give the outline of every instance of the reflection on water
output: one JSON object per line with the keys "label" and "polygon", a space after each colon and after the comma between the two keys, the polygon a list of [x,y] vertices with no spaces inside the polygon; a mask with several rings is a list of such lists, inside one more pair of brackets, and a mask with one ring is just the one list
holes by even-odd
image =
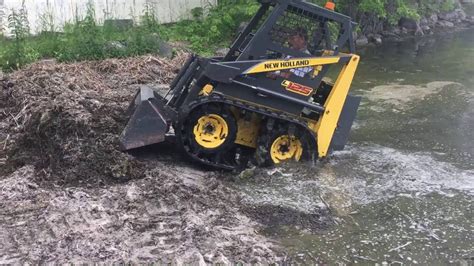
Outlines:
{"label": "reflection on water", "polygon": [[283,166],[251,181],[237,184],[242,192],[244,201],[260,204],[279,205],[309,213],[328,208],[336,221],[329,229],[316,233],[311,233],[299,228],[271,231],[290,250],[290,254],[303,260],[348,263],[356,262],[369,263],[448,263],[473,260],[474,256],[473,196],[474,190],[474,29],[442,37],[435,37],[390,44],[362,51],[362,60],[355,85],[355,93],[364,97],[349,147],[344,151],[336,153],[326,162],[319,162],[313,166],[298,164]]}
{"label": "reflection on water", "polygon": [[428,37],[421,39],[415,39],[407,41],[395,43],[387,43],[380,47],[370,47],[360,50],[361,56],[361,61],[355,81],[355,87],[360,90],[364,90],[377,85],[382,85],[388,83],[401,81],[407,84],[421,84],[439,80],[459,82],[472,88],[474,81],[474,61],[472,58],[474,51],[474,29],[473,29],[449,35]]}

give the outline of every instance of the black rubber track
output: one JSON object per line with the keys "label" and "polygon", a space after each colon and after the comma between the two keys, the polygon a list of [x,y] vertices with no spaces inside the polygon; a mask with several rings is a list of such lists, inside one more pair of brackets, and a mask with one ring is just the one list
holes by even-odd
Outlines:
{"label": "black rubber track", "polygon": [[[186,153],[191,159],[212,167],[227,170],[240,170],[245,167],[244,163],[246,163],[248,158],[240,158],[240,160],[236,160],[237,157],[249,156],[249,150],[237,145],[212,155],[197,151],[190,145],[189,136],[185,125],[189,115],[199,107],[210,104],[216,104],[221,105],[221,108],[227,109],[233,106],[239,109],[245,110],[256,113],[265,117],[274,119],[277,124],[294,124],[302,133],[308,141],[309,151],[316,151],[316,138],[313,132],[307,129],[306,122],[273,110],[259,106],[253,106],[237,100],[229,99],[219,94],[212,94],[211,96],[200,98],[190,103],[189,108],[189,112],[179,114],[178,122],[174,126],[178,144],[180,149]],[[311,154],[303,156],[311,158]]]}

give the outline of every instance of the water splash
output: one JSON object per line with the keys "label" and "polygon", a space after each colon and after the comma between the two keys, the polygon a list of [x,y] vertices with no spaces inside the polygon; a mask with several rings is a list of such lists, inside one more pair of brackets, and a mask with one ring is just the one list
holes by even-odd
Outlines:
{"label": "water splash", "polygon": [[459,191],[474,196],[474,171],[460,169],[449,163],[438,161],[428,153],[410,153],[378,145],[367,145],[363,144],[349,147],[346,151],[335,153],[329,162],[314,165],[302,164],[290,164],[270,170],[257,176],[254,182],[240,183],[243,200],[257,204],[269,204],[288,207],[303,211],[310,212],[318,208],[324,208],[327,204],[340,215],[349,213],[353,204],[366,204],[382,201],[399,196],[408,197],[417,197],[434,192],[450,197]]}
{"label": "water splash", "polygon": [[[439,161],[435,159],[428,153],[409,153],[378,145],[362,145],[352,147],[346,151],[335,154],[335,159],[330,163],[340,178],[338,185],[350,194],[355,202],[365,204],[398,196],[419,196],[434,192],[450,196],[454,192],[463,192],[474,196],[474,171],[460,169],[449,163]],[[352,162],[347,164],[347,159]]]}

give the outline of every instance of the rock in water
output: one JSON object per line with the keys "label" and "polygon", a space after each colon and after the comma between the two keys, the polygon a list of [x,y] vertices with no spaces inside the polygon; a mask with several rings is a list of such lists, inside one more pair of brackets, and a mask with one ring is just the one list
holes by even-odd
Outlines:
{"label": "rock in water", "polygon": [[356,41],[356,45],[359,46],[364,46],[368,44],[369,42],[368,38],[365,36],[363,35],[359,37]]}
{"label": "rock in water", "polygon": [[256,166],[254,166],[252,167],[244,170],[239,174],[239,178],[244,180],[247,179],[252,178],[255,174],[256,170]]}

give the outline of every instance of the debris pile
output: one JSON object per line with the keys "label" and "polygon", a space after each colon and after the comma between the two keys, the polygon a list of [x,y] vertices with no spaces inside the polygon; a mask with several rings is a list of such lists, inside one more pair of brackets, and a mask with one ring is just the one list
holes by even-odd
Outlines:
{"label": "debris pile", "polygon": [[139,177],[142,173],[139,162],[118,150],[118,138],[126,120],[125,112],[132,97],[140,84],[169,84],[188,56],[184,53],[180,53],[172,61],[151,56],[123,59],[111,59],[103,61],[62,64],[50,60],[36,63],[0,79],[0,166],[0,176],[6,175],[25,165],[33,165],[43,180],[48,180],[52,177],[61,184],[81,184],[96,185],[111,179],[119,181]]}

